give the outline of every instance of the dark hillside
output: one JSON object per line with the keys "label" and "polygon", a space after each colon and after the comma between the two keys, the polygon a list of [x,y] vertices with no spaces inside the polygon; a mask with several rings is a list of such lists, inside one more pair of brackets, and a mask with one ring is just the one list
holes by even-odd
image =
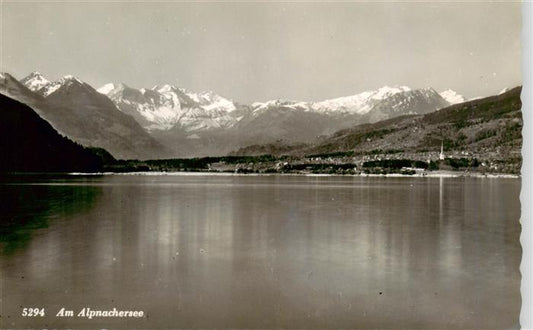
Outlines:
{"label": "dark hillside", "polygon": [[74,171],[93,172],[100,171],[102,167],[101,159],[91,151],[58,134],[51,125],[40,117],[29,107],[12,99],[0,94],[0,172],[70,172]]}

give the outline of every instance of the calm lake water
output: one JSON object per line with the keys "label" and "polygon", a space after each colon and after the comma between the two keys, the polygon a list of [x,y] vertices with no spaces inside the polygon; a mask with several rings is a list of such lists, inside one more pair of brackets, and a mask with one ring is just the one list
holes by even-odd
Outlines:
{"label": "calm lake water", "polygon": [[[518,327],[520,307],[520,179],[468,178],[398,178],[271,176],[195,176],[140,176],[34,177],[12,178],[0,185],[1,237],[1,327],[28,327],[247,328],[500,328]],[[59,318],[54,316],[62,307],[77,312],[84,307],[95,309],[143,310],[148,316],[142,319],[113,319]],[[34,318],[21,318],[22,307],[44,307],[47,316]]]}

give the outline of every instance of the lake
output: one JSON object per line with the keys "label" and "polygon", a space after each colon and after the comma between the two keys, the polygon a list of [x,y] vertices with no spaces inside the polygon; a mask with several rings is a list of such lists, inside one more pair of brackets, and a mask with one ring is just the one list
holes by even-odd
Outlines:
{"label": "lake", "polygon": [[[10,177],[0,185],[2,309],[0,327],[179,328],[499,328],[518,327],[521,302],[520,293],[520,178],[454,178],[326,176],[235,176],[195,175],[161,176],[117,175],[113,176],[30,176]],[[55,317],[61,308],[78,312],[85,307],[97,310],[119,309],[144,311],[145,317],[139,319]],[[23,307],[45,308],[45,317],[21,317]]]}

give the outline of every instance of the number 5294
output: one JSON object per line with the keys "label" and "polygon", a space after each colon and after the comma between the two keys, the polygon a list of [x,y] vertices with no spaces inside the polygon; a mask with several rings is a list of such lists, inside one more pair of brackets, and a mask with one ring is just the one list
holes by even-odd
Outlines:
{"label": "number 5294", "polygon": [[23,308],[22,312],[22,316],[25,317],[39,317],[37,316],[43,317],[45,316],[45,312],[44,308]]}

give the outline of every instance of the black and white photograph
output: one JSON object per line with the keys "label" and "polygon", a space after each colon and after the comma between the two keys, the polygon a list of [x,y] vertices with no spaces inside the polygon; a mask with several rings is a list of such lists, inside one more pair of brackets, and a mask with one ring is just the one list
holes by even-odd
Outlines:
{"label": "black and white photograph", "polygon": [[532,219],[523,213],[525,133],[524,119],[531,111],[524,103],[527,73],[524,69],[524,7],[532,5],[519,1],[64,1],[1,1],[0,15],[0,328],[5,329],[437,329],[516,329],[533,327],[533,320],[524,317],[526,275],[524,222]]}

